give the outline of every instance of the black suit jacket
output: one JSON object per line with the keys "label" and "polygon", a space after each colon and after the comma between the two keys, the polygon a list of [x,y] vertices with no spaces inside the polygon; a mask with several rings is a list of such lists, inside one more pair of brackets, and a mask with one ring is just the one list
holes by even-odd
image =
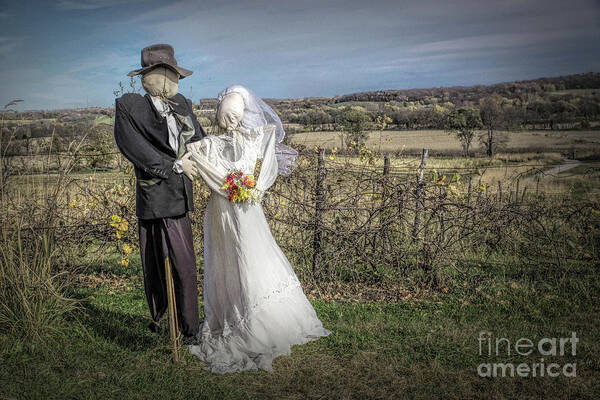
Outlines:
{"label": "black suit jacket", "polygon": [[[156,109],[149,95],[144,95],[129,93],[117,99],[115,103],[115,120],[114,133],[116,144],[125,157],[133,164],[137,180],[136,187],[136,215],[141,219],[149,219],[179,216],[193,210],[193,192],[191,180],[184,173],[178,174],[173,169],[173,164],[176,158],[176,154],[170,146],[167,122]],[[191,101],[180,94],[176,94],[170,100],[175,103],[173,110],[178,114],[191,116],[196,133],[185,143],[191,143],[199,140],[206,135],[193,113]]]}

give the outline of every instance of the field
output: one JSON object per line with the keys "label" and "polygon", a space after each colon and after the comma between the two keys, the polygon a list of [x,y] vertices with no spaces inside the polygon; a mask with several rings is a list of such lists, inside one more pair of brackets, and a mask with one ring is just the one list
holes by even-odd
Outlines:
{"label": "field", "polygon": [[[574,149],[578,151],[589,151],[600,147],[600,131],[595,130],[581,131],[541,131],[502,132],[508,138],[503,150],[507,152],[534,152],[539,151],[570,152]],[[420,152],[423,147],[436,152],[455,154],[462,153],[461,143],[453,136],[448,134],[441,130],[426,130],[404,131],[384,130],[386,131],[370,131],[367,146],[378,151],[381,135],[381,152],[396,152],[402,150],[409,153]],[[305,132],[294,134],[291,143],[303,145],[309,148],[319,146],[329,149],[341,149],[340,132]]]}
{"label": "field", "polygon": [[563,90],[559,90],[552,92],[552,95],[570,95],[568,94],[577,95],[596,95],[600,93],[600,89],[567,89]]}
{"label": "field", "polygon": [[[81,168],[68,170],[78,158],[69,154],[13,157],[8,162],[31,169],[10,176],[2,188],[0,241],[2,269],[1,301],[23,311],[16,315],[0,309],[1,398],[104,398],[143,399],[148,397],[225,399],[508,398],[598,398],[600,373],[599,276],[600,211],[598,206],[600,131],[536,131],[506,132],[508,142],[495,157],[462,157],[460,143],[441,130],[393,131],[382,131],[381,150],[389,156],[390,170],[384,175],[384,155],[379,153],[379,131],[371,132],[367,145],[375,152],[372,159],[330,152],[341,142],[336,132],[305,132],[292,135],[292,146],[305,146],[298,170],[288,178],[280,178],[264,208],[276,239],[288,257],[324,325],[334,333],[328,337],[293,349],[292,355],[276,359],[273,373],[259,371],[221,376],[203,371],[203,364],[187,353],[179,364],[171,363],[166,319],[162,321],[163,334],[151,334],[138,249],[126,254],[125,245],[137,244],[134,198],[135,183],[130,169],[108,168],[104,171]],[[520,339],[568,338],[574,331],[579,339],[575,354],[545,356],[536,351],[526,357],[502,348],[496,355],[481,351],[479,339],[482,330],[514,343]],[[539,364],[542,357],[546,364],[576,364],[576,377],[480,377],[477,368],[486,363]],[[202,214],[207,192],[198,180],[194,198],[197,209],[192,215],[201,289],[202,277]],[[50,281],[60,288],[60,296],[77,301],[63,316],[63,304],[47,286]],[[430,149],[421,184],[416,183],[422,147]],[[126,230],[110,225],[113,215],[129,222]],[[328,149],[320,162],[314,146]],[[39,301],[28,302],[31,289]],[[319,246],[315,245],[315,232],[320,232]],[[574,152],[578,162],[566,161]],[[35,268],[47,264],[43,274]]]}

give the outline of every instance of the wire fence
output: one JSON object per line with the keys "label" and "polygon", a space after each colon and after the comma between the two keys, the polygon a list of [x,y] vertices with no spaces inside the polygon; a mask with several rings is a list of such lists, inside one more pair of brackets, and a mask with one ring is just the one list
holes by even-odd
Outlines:
{"label": "wire fence", "polygon": [[[492,191],[490,185],[482,185],[475,174],[466,180],[444,179],[430,168],[427,152],[423,152],[418,166],[393,165],[387,155],[381,167],[327,159],[324,150],[316,154],[302,156],[296,171],[288,177],[280,177],[269,191],[263,207],[274,236],[303,280],[315,282],[340,281],[363,282],[417,276],[424,285],[439,287],[449,269],[462,273],[477,260],[493,266],[511,262],[526,266],[560,266],[570,262],[590,262],[598,258],[599,230],[598,203],[594,197],[576,198],[565,192],[553,194],[536,190],[521,180],[497,183]],[[135,215],[135,179],[129,171],[116,178],[102,179],[61,174],[43,187],[44,201],[40,203],[36,195],[9,192],[3,203],[2,221],[5,231],[18,231],[33,237],[42,230],[51,230],[66,254],[73,251],[87,252],[101,244],[123,248],[124,244],[137,243],[137,219]],[[195,210],[192,217],[197,254],[202,257],[202,216],[210,195],[199,180],[195,180]],[[114,224],[115,216],[128,224]],[[25,223],[14,223],[20,217]],[[523,167],[506,165],[500,168]]]}

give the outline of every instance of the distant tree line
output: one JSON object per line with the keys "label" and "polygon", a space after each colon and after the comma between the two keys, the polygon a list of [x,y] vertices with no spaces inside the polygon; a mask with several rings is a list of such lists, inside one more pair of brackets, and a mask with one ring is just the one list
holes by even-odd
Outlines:
{"label": "distant tree line", "polygon": [[[505,140],[501,133],[508,130],[529,129],[587,129],[593,127],[600,118],[600,73],[589,73],[550,78],[468,87],[445,87],[424,89],[376,91],[326,98],[264,99],[278,112],[289,133],[300,131],[339,131],[341,149],[358,151],[368,137],[368,131],[391,129],[410,130],[429,129],[444,130],[457,136],[463,145],[464,153],[468,155],[474,140],[479,140],[489,156],[493,155]],[[75,137],[86,135],[96,135],[96,122],[114,116],[113,108],[84,108],[72,110],[33,111],[20,112],[8,111],[1,112],[2,122],[0,129],[3,137],[9,136],[18,141],[8,153],[29,152],[32,139],[54,136],[52,148],[59,149]],[[203,99],[194,107],[199,120],[206,128],[211,125],[217,105],[217,99]],[[103,129],[102,137],[106,140],[112,139]],[[92,147],[101,147],[97,142]]]}
{"label": "distant tree line", "polygon": [[364,101],[387,102],[393,101],[404,102],[419,101],[425,104],[431,104],[448,101],[461,106],[468,102],[478,103],[481,98],[494,94],[511,99],[519,99],[525,103],[530,95],[542,95],[549,92],[569,90],[596,88],[600,89],[600,73],[589,72],[588,73],[546,78],[501,83],[490,85],[478,85],[466,87],[459,86],[422,89],[394,90],[375,91],[351,94],[340,96],[333,99],[337,103],[352,101]]}

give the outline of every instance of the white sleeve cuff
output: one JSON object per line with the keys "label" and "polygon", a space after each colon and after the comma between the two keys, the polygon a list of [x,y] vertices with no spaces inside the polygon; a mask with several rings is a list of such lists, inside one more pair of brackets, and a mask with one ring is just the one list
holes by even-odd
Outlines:
{"label": "white sleeve cuff", "polygon": [[179,174],[183,172],[183,169],[182,160],[175,160],[174,164],[173,165],[173,169],[176,173],[180,173]]}

